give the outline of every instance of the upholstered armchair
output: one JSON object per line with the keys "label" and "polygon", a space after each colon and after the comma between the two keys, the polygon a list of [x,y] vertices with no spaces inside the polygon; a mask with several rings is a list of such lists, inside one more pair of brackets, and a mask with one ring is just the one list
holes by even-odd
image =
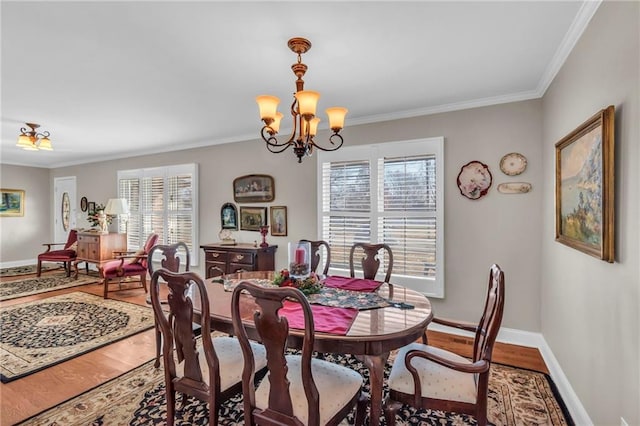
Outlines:
{"label": "upholstered armchair", "polygon": [[152,232],[148,237],[143,248],[137,251],[132,254],[121,254],[124,253],[131,253],[133,252],[121,252],[117,255],[115,260],[106,263],[99,268],[100,274],[103,279],[104,291],[104,298],[108,298],[109,284],[119,283],[119,288],[123,278],[132,277],[138,277],[142,287],[147,293],[147,283],[146,285],[148,255],[151,250],[156,244],[159,236]]}
{"label": "upholstered armchair", "polygon": [[[71,262],[75,261],[77,254],[77,231],[73,228],[69,233],[66,243],[48,243],[42,244],[48,247],[46,251],[38,255],[37,266],[37,276],[40,277],[41,273],[42,262],[54,262],[63,263],[66,271],[66,276],[70,278],[71,266]],[[61,249],[55,250],[51,250],[52,246],[56,246],[56,245],[64,247]]]}

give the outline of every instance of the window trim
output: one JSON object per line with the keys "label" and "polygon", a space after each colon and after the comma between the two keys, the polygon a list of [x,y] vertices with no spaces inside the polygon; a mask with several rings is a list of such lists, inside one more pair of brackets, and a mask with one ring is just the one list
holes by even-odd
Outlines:
{"label": "window trim", "polygon": [[[318,153],[317,178],[317,204],[318,208],[317,227],[318,238],[322,238],[325,213],[323,209],[323,163],[332,162],[366,160],[370,160],[371,215],[372,221],[371,231],[372,241],[378,241],[377,221],[379,216],[378,201],[384,188],[378,188],[378,159],[388,157],[396,157],[434,154],[436,158],[436,211],[435,215],[436,223],[436,271],[435,278],[418,278],[392,274],[394,282],[406,286],[422,293],[429,297],[444,298],[445,294],[444,277],[445,262],[444,239],[444,190],[445,186],[444,163],[444,137],[429,138],[359,145],[342,148],[336,151]],[[331,268],[329,273],[348,274],[348,271]],[[413,217],[413,212],[408,214]]]}

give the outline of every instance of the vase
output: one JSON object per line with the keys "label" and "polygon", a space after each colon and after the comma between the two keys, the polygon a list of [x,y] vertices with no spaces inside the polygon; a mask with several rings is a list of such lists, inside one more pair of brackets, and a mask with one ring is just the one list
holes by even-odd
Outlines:
{"label": "vase", "polygon": [[305,280],[310,274],[311,246],[309,242],[289,242],[288,246],[289,262],[289,271],[291,278],[298,279]]}

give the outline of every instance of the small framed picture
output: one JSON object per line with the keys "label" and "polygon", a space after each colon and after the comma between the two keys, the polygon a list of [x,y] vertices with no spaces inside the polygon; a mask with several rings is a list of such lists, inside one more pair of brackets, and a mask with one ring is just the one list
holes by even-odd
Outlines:
{"label": "small framed picture", "polygon": [[86,197],[82,197],[80,203],[81,210],[82,212],[86,212],[88,209],[88,201]]}
{"label": "small framed picture", "polygon": [[237,215],[237,210],[235,205],[231,203],[225,203],[221,209],[221,219],[222,229],[238,230]]}
{"label": "small framed picture", "polygon": [[271,206],[270,211],[271,235],[274,236],[287,236],[287,206]]}
{"label": "small framed picture", "polygon": [[91,214],[95,213],[96,206],[95,202],[88,202],[87,206],[88,213]]}
{"label": "small framed picture", "polygon": [[267,207],[244,207],[240,206],[240,230],[256,231],[260,231],[260,226],[267,226]]}
{"label": "small framed picture", "polygon": [[0,210],[0,216],[4,216],[8,217],[12,216],[16,217],[20,216],[24,216],[25,190],[9,189],[1,189]]}

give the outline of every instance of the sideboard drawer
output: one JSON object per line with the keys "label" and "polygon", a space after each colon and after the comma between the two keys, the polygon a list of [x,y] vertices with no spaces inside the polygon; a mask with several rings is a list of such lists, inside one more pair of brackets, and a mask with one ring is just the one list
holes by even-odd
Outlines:
{"label": "sideboard drawer", "polygon": [[213,250],[215,251],[209,251],[205,252],[206,257],[205,258],[206,261],[210,261],[226,263],[228,254],[229,253],[221,251],[217,251]]}
{"label": "sideboard drawer", "polygon": [[250,265],[254,263],[253,258],[253,254],[251,253],[245,252],[239,253],[241,252],[229,252],[229,262],[231,263],[242,264],[248,264]]}
{"label": "sideboard drawer", "polygon": [[82,243],[91,244],[98,244],[100,241],[100,237],[96,235],[87,235],[79,234],[78,237],[78,242]]}

